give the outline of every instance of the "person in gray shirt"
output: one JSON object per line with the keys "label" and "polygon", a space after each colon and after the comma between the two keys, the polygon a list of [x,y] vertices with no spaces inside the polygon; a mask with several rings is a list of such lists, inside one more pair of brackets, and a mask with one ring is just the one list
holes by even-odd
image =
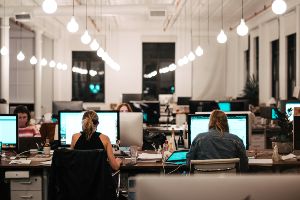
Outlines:
{"label": "person in gray shirt", "polygon": [[240,163],[239,168],[240,172],[246,172],[248,169],[248,159],[246,155],[245,147],[241,139],[237,136],[233,134],[229,133],[229,129],[227,117],[225,113],[219,110],[214,110],[210,116],[209,127],[209,131],[204,133],[199,133],[195,138],[192,143],[191,147],[187,155],[187,163],[189,164],[191,159],[192,160],[220,159],[236,158],[240,158]]}

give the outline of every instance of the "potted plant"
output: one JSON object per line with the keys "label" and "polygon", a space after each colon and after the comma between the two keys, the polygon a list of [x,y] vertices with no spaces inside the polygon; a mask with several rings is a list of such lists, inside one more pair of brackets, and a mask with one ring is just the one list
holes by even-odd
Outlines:
{"label": "potted plant", "polygon": [[259,84],[257,78],[256,80],[254,73],[252,76],[248,76],[247,79],[246,83],[244,87],[243,92],[244,94],[242,98],[250,100],[248,102],[254,106],[258,106],[259,98],[258,99],[259,88]]}
{"label": "potted plant", "polygon": [[292,145],[293,139],[293,122],[291,121],[289,121],[289,116],[291,115],[292,109],[288,109],[287,113],[279,111],[280,110],[276,109],[277,121],[278,126],[280,127],[280,131],[278,135],[272,138],[272,146],[275,145],[276,142],[278,147],[278,152],[282,154],[287,154],[292,152],[293,150],[293,143]]}

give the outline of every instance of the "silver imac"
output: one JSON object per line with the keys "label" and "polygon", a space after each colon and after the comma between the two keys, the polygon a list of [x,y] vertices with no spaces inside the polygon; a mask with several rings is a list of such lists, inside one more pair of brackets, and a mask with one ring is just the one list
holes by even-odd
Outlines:
{"label": "silver imac", "polygon": [[300,175],[263,175],[248,175],[234,176],[230,175],[224,176],[225,175],[218,176],[214,175],[188,176],[137,176],[135,188],[136,194],[136,200],[159,200],[163,199],[180,200],[184,199],[191,200],[197,200],[201,199],[210,200],[218,200],[216,199],[228,200],[296,200],[300,199],[299,189],[300,179]]}
{"label": "silver imac", "polygon": [[120,146],[125,147],[133,146],[137,146],[142,147],[143,143],[143,113],[141,112],[120,112]]}

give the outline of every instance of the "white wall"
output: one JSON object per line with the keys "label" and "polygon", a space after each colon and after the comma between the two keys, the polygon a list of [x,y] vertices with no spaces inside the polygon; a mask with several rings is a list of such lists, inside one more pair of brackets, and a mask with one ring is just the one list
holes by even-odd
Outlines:
{"label": "white wall", "polygon": [[[279,20],[280,26],[278,26],[278,16],[275,16],[270,9],[248,21],[247,24],[250,30],[250,73],[254,73],[254,64],[255,60],[254,53],[254,39],[257,35],[259,38],[259,96],[260,103],[266,103],[271,97],[271,42],[279,38],[280,40],[280,58],[279,65],[280,75],[279,79],[280,99],[287,99],[287,57],[286,59],[287,51],[287,42],[286,37],[291,34],[297,33],[297,57],[299,57],[300,45],[299,44],[300,26],[299,11],[299,5],[295,6],[295,5],[300,3],[294,2],[288,2],[288,12],[281,16],[279,16]],[[241,41],[241,38],[234,33],[232,33],[228,43],[227,50],[228,51],[227,58],[227,96],[234,96],[238,94],[238,91],[241,91],[246,79],[242,80],[238,78],[243,76],[244,62],[243,51],[245,50],[244,45]],[[299,85],[300,72],[299,63],[299,58],[297,60],[297,81]],[[231,31],[235,33],[235,30]]]}

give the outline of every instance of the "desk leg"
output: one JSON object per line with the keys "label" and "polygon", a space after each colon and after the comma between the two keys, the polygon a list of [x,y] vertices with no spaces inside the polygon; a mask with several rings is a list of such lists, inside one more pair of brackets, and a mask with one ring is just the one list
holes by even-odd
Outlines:
{"label": "desk leg", "polygon": [[43,169],[42,182],[43,180],[42,188],[43,186],[42,191],[43,200],[47,200],[48,198],[48,173],[47,169]]}

